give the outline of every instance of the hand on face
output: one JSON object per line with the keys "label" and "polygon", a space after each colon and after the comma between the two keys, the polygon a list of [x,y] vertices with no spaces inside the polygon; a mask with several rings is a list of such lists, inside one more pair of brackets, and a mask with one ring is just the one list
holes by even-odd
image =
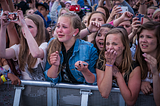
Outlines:
{"label": "hand on face", "polygon": [[88,68],[88,63],[83,61],[78,61],[75,63],[75,67],[78,71],[82,72],[85,72]]}
{"label": "hand on face", "polygon": [[89,31],[92,32],[96,32],[100,29],[101,25],[101,23],[95,21],[91,21],[89,26],[88,27]]}
{"label": "hand on face", "polygon": [[50,57],[50,62],[52,65],[59,66],[60,64],[60,57],[58,51],[57,51],[53,53],[52,53]]}
{"label": "hand on face", "polygon": [[145,59],[145,61],[149,64],[152,74],[154,74],[158,73],[157,64],[157,60],[153,57],[150,55],[146,53],[142,54],[142,55]]}
{"label": "hand on face", "polygon": [[153,88],[151,87],[150,82],[142,81],[141,87],[141,91],[145,94],[147,95],[153,92]]}
{"label": "hand on face", "polygon": [[115,50],[111,49],[113,50],[109,49],[106,51],[105,52],[106,64],[113,65],[116,59],[117,54]]}

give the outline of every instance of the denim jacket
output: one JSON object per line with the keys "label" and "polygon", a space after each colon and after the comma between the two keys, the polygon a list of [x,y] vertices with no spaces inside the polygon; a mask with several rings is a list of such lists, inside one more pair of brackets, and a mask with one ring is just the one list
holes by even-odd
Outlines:
{"label": "denim jacket", "polygon": [[[75,69],[75,63],[80,60],[83,61],[87,62],[88,64],[88,68],[90,71],[91,72],[95,75],[95,80],[96,78],[97,80],[96,75],[95,68],[96,62],[98,58],[98,54],[96,49],[93,45],[92,43],[84,41],[85,40],[77,39],[75,43],[73,53],[69,60],[69,67],[71,72],[74,77],[78,82],[87,83],[85,80],[85,79],[81,72]],[[48,69],[52,66],[47,62],[49,61],[47,61],[45,69],[46,71],[44,72],[46,80],[48,80],[54,82],[54,83],[61,82],[62,78],[60,72],[57,78],[51,78],[47,76]],[[61,60],[60,59],[60,64],[62,67],[63,59],[63,55],[61,50],[60,52],[60,56]],[[95,81],[94,83],[96,83],[96,80]]]}

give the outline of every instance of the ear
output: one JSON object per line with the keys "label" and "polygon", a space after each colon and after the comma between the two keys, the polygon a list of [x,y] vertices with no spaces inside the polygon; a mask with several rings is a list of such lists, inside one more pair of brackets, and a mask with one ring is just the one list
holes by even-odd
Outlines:
{"label": "ear", "polygon": [[73,34],[76,35],[79,33],[79,29],[77,29],[79,28],[75,29]]}

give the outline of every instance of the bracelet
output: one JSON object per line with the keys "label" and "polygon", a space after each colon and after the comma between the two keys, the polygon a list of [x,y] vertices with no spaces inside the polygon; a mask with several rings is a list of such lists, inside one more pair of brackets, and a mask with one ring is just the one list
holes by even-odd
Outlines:
{"label": "bracelet", "polygon": [[88,26],[87,28],[87,32],[88,30],[89,34],[93,33],[89,31]]}
{"label": "bracelet", "polygon": [[140,5],[144,5],[146,2],[145,0],[142,4],[141,2]]}
{"label": "bracelet", "polygon": [[106,63],[105,65],[108,66],[112,67],[114,66]]}
{"label": "bracelet", "polygon": [[3,82],[6,82],[7,81],[4,76],[3,74],[1,77],[1,80],[2,78]]}
{"label": "bracelet", "polygon": [[4,73],[5,79],[8,80],[8,73]]}

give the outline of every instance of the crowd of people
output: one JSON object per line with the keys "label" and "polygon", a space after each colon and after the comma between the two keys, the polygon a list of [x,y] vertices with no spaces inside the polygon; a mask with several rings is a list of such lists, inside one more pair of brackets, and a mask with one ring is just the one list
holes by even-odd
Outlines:
{"label": "crowd of people", "polygon": [[160,29],[160,0],[80,0],[13,0],[0,0],[1,15],[0,17],[1,21],[0,36],[0,84],[2,84],[9,80],[11,81],[13,85],[20,85],[22,79],[29,80],[50,81],[56,83],[84,84],[97,85],[102,97],[108,98],[111,91],[112,87],[118,87],[127,105],[134,105],[138,97],[140,91],[147,95],[153,93],[154,100],[157,106],[160,106]]}

